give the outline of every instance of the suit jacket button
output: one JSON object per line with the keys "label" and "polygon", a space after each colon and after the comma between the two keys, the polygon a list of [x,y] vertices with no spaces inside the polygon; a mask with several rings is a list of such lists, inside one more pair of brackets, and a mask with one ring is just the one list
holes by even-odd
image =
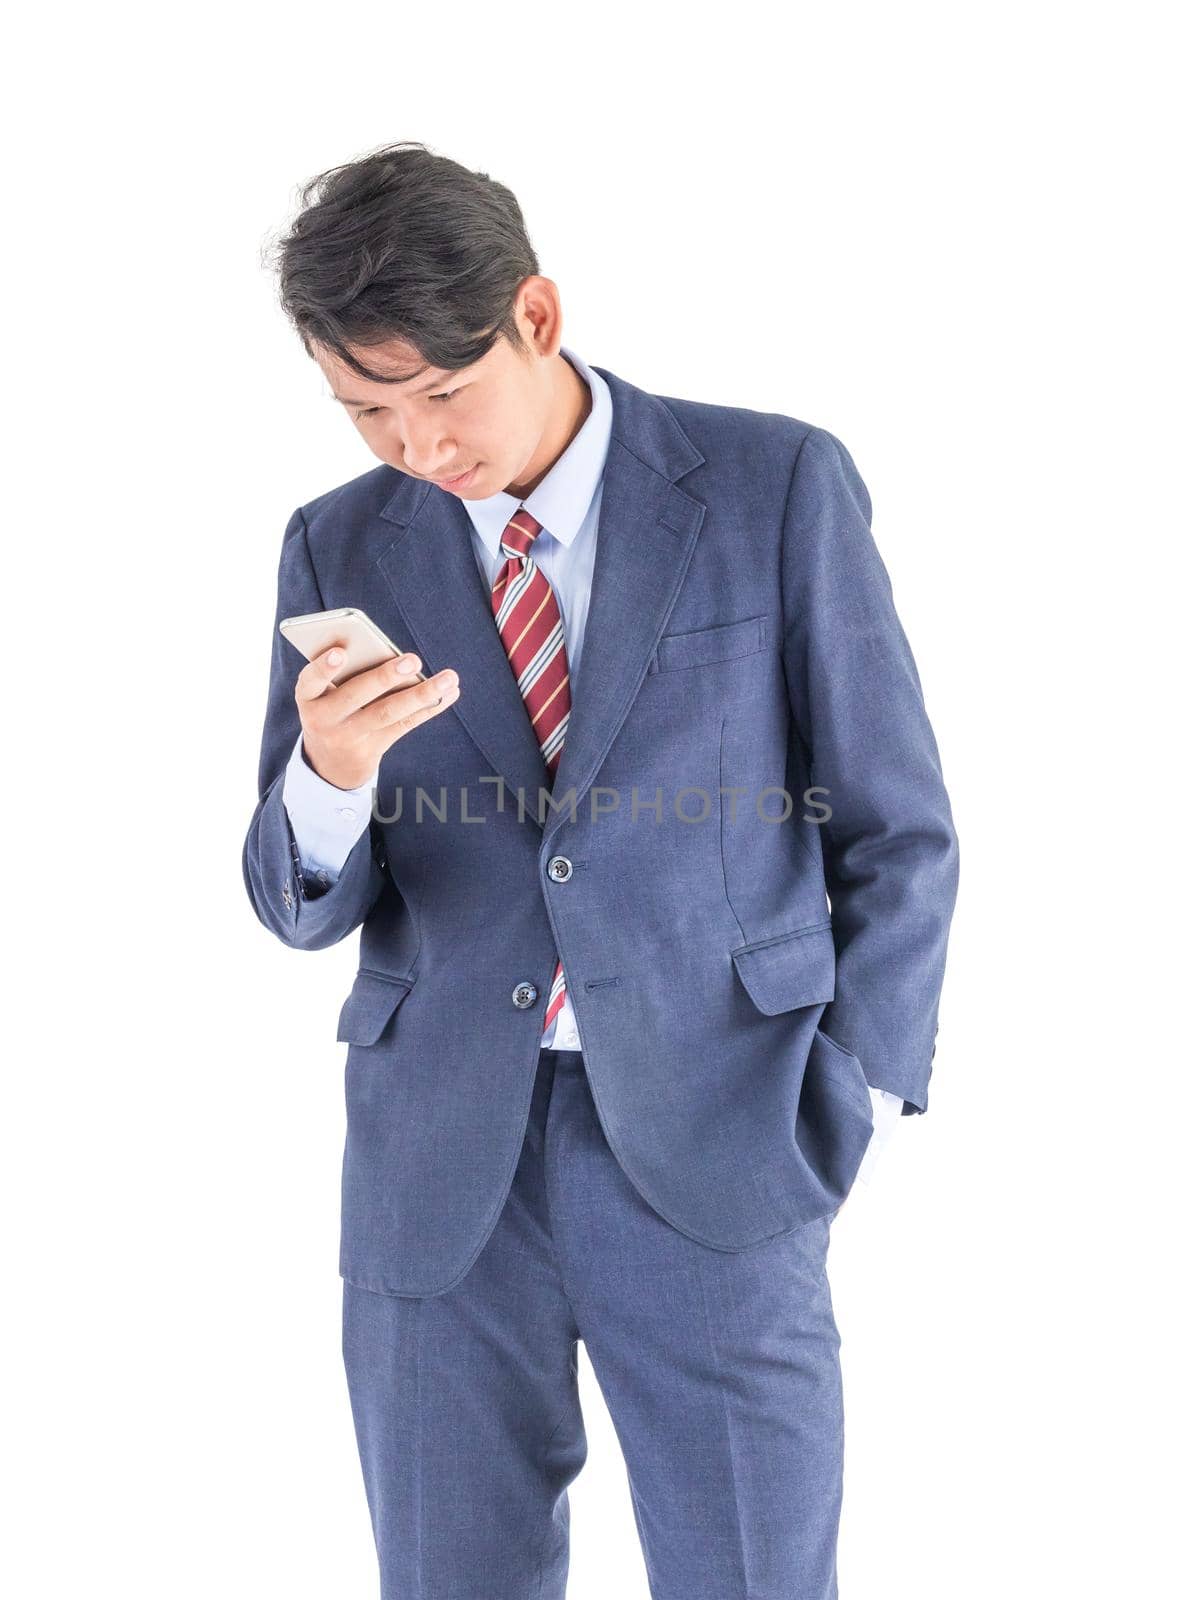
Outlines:
{"label": "suit jacket button", "polygon": [[524,980],[519,983],[512,992],[512,1001],[517,1008],[524,1009],[534,1003],[538,993],[536,986],[531,982]]}
{"label": "suit jacket button", "polygon": [[566,857],[557,855],[551,858],[548,864],[548,874],[554,881],[561,882],[566,881],[571,877],[573,870],[571,861]]}

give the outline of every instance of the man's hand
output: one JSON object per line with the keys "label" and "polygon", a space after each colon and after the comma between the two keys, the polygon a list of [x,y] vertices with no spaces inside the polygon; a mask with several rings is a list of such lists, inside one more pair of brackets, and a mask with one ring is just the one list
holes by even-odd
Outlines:
{"label": "man's hand", "polygon": [[377,770],[382,756],[400,737],[445,709],[460,696],[456,671],[446,669],[424,683],[415,678],[422,665],[418,656],[408,653],[350,677],[337,687],[330,682],[343,658],[343,650],[335,645],[312,660],[298,675],[294,692],[303,731],[303,750],[314,771],[338,788],[351,789],[360,786]]}

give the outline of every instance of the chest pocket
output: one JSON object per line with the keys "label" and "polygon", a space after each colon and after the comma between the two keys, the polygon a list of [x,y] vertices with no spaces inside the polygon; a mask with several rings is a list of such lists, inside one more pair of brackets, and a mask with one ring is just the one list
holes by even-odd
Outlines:
{"label": "chest pocket", "polygon": [[765,648],[767,619],[764,615],[688,632],[665,634],[659,641],[648,669],[649,673],[728,662],[759,652]]}

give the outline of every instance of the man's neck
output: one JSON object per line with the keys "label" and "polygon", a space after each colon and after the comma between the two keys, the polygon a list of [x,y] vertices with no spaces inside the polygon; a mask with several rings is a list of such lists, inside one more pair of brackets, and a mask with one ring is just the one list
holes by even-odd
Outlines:
{"label": "man's neck", "polygon": [[567,449],[592,411],[592,394],[588,383],[567,358],[558,354],[555,365],[553,402],[549,421],[535,459],[543,465],[533,465],[531,476],[522,483],[508,485],[506,492],[519,499],[527,499]]}

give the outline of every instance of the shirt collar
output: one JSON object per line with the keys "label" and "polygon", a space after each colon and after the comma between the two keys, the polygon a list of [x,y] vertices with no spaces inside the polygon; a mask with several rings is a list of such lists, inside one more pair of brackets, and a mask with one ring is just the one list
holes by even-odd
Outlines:
{"label": "shirt collar", "polygon": [[573,439],[532,493],[522,501],[504,490],[486,498],[461,501],[491,558],[498,556],[501,537],[512,515],[522,506],[560,543],[568,547],[580,530],[602,478],[612,430],[612,404],[607,384],[578,354],[562,345],[560,352],[589,384],[592,398],[591,411]]}

